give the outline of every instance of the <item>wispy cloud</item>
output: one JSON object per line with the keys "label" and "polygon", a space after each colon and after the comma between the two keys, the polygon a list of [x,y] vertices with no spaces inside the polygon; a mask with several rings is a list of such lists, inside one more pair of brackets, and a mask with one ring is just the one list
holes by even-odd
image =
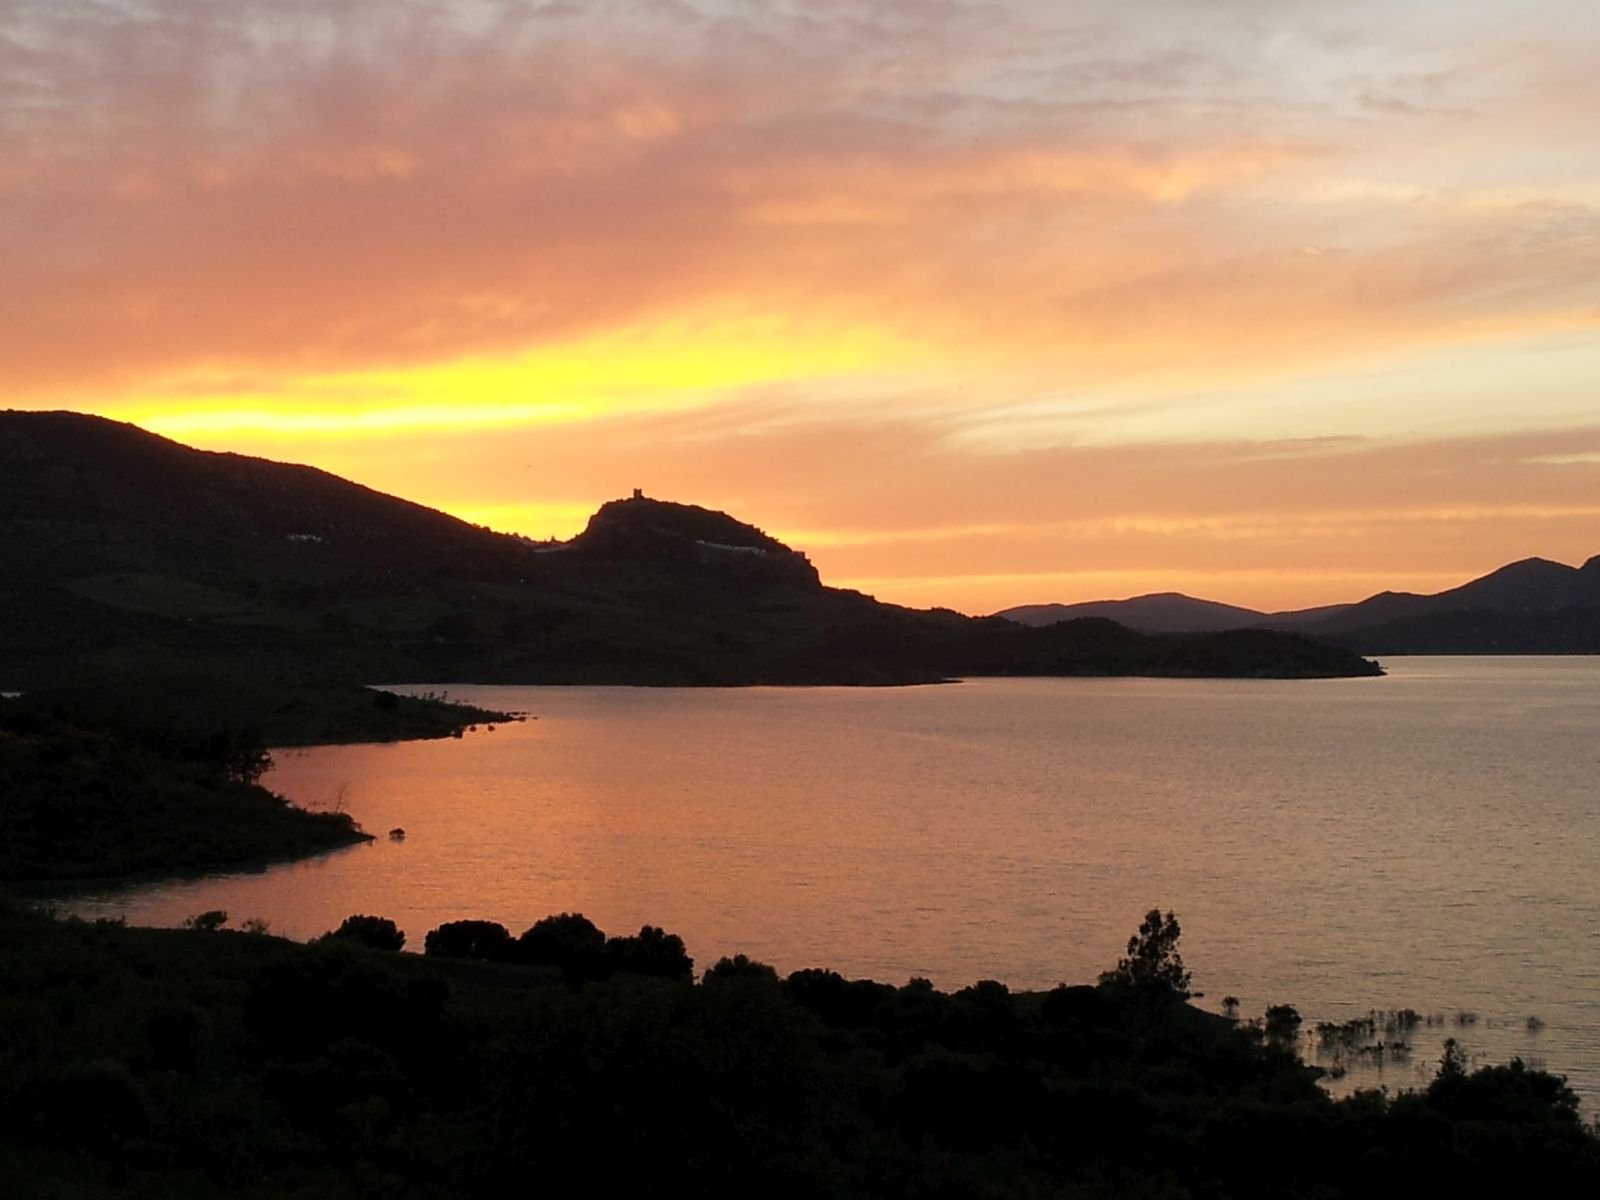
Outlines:
{"label": "wispy cloud", "polygon": [[[463,3],[214,5],[178,0],[128,7],[24,3],[0,58],[7,122],[0,212],[9,228],[7,310],[0,348],[16,386],[41,389],[229,362],[290,372],[431,361],[578,336],[716,301],[771,313],[823,312],[842,326],[869,322],[991,359],[1024,356],[1061,371],[1132,373],[1181,354],[1194,370],[1301,360],[1580,318],[1599,259],[1594,208],[1562,201],[1467,205],[1449,172],[1405,177],[1395,157],[1439,136],[1472,137],[1472,119],[1352,123],[1321,85],[1285,86],[1300,67],[1344,60],[1305,28],[1269,25],[1254,6],[1168,7],[1169,27],[1107,7],[1064,31],[1044,5],[538,5]],[[1470,100],[1480,85],[1436,72],[1408,90]],[[1227,29],[1256,33],[1257,43],[1224,50]],[[1017,66],[1035,81],[1025,95],[1011,95]],[[1513,104],[1544,103],[1525,83]]]}
{"label": "wispy cloud", "polygon": [[849,578],[1017,578],[1035,559],[1110,571],[1247,570],[1246,551],[1313,573],[1332,554],[1441,572],[1518,541],[1575,548],[1591,473],[1592,378],[1600,356],[1600,172],[1594,150],[1600,10],[1573,0],[1377,3],[977,0],[637,0],[572,4],[496,0],[10,1],[0,36],[0,358],[11,404],[88,406],[145,419],[176,435],[307,459],[476,513],[569,515],[596,494],[634,486],[719,502],[823,540],[817,553]]}

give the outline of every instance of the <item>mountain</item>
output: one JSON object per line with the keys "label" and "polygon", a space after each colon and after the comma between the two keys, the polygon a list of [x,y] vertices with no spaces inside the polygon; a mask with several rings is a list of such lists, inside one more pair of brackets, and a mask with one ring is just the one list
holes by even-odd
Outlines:
{"label": "mountain", "polygon": [[902,608],[823,584],[805,555],[726,513],[642,496],[608,502],[571,541],[546,543],[495,533],[314,469],[182,446],[131,426],[81,414],[0,412],[0,687],[24,687],[120,672],[244,671],[368,680],[469,680],[477,682],[685,684],[906,683],[977,674],[1347,675],[1377,670],[1350,653],[1287,633],[1152,638],[1106,621],[1082,620],[1031,630],[1008,621]]}
{"label": "mountain", "polygon": [[1125,599],[1067,604],[1044,604],[1020,606],[1004,610],[995,615],[1031,626],[1043,626],[1066,620],[1088,617],[1106,618],[1147,633],[1178,633],[1229,630],[1259,625],[1267,618],[1267,614],[1246,608],[1192,598],[1176,592],[1163,592]]}
{"label": "mountain", "polygon": [[1326,620],[1301,628],[1345,645],[1384,654],[1600,654],[1600,559],[1597,555],[1578,568],[1539,558],[1519,560],[1457,587],[1431,595],[1385,592],[1350,606]]}
{"label": "mountain", "polygon": [[1004,610],[996,616],[1035,626],[1074,616],[1105,615],[1149,634],[1189,629],[1259,628],[1303,632],[1365,654],[1600,653],[1600,555],[1577,568],[1540,558],[1522,559],[1454,588],[1431,595],[1386,591],[1357,602],[1288,612],[1264,613],[1171,593],[1069,605],[1032,605]]}
{"label": "mountain", "polygon": [[1429,595],[1385,591],[1350,606],[1318,623],[1322,630],[1343,632],[1369,628],[1398,620],[1465,612],[1524,614],[1554,613],[1566,609],[1600,606],[1600,569],[1593,558],[1581,569],[1539,558],[1528,558],[1502,567],[1457,587]]}

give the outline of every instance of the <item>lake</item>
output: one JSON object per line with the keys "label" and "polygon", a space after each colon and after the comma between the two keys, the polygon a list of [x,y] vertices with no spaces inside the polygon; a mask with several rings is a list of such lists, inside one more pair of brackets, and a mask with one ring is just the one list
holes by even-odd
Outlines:
{"label": "lake", "polygon": [[529,720],[441,741],[281,752],[266,783],[308,807],[344,807],[380,840],[304,863],[81,896],[73,911],[165,926],[217,907],[296,939],[318,935],[357,911],[394,918],[417,949],[430,927],[466,916],[499,920],[516,933],[547,913],[580,910],[612,934],[655,923],[682,935],[700,967],[740,951],[788,971],[813,965],[892,982],[923,975],[946,989],[993,977],[1021,989],[1090,981],[1113,964],[1148,908],[1174,909],[1184,929],[1181,950],[1208,1008],[1232,993],[1250,1016],[1272,1003],[1294,1003],[1310,1022],[1405,1006],[1437,1019],[1419,1035],[1412,1060],[1353,1072],[1351,1080],[1403,1086],[1428,1077],[1447,1033],[1485,1062],[1517,1055],[1567,1074],[1593,1110],[1600,1082],[1600,658],[1388,659],[1389,678],[1297,682],[1128,679],[985,679],[944,686],[890,689],[684,689],[448,687],[450,698],[529,713]]}

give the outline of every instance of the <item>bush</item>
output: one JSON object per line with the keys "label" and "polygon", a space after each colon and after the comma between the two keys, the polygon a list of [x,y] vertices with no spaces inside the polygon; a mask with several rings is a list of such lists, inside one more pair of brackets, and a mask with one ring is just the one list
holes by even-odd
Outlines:
{"label": "bush", "polygon": [[687,953],[682,939],[657,927],[645,925],[636,936],[612,938],[605,943],[605,962],[613,970],[688,981],[693,979],[693,960]]}
{"label": "bush", "polygon": [[1281,1004],[1268,1007],[1265,1011],[1265,1034],[1269,1040],[1284,1044],[1292,1045],[1298,1037],[1302,1022],[1302,1017],[1293,1005]]}
{"label": "bush", "polygon": [[591,974],[598,968],[606,943],[605,934],[581,913],[562,913],[541,919],[523,933],[517,941],[516,955],[519,961],[535,965],[553,966],[581,974]]}
{"label": "bush", "polygon": [[1532,1124],[1541,1120],[1578,1126],[1581,1122],[1579,1099],[1563,1078],[1528,1066],[1518,1057],[1507,1064],[1484,1067],[1468,1074],[1464,1054],[1453,1038],[1448,1040],[1439,1073],[1426,1092],[1429,1105],[1455,1120]]}
{"label": "bush", "polygon": [[425,937],[424,952],[429,956],[497,961],[509,961],[515,957],[515,944],[508,930],[500,923],[483,920],[462,920],[447,923],[429,932]]}
{"label": "bush", "polygon": [[877,1009],[884,999],[893,995],[895,988],[869,980],[847,980],[836,971],[808,968],[790,974],[785,981],[786,992],[796,1004],[812,1012],[828,1024],[840,1028],[861,1028],[871,1025]]}
{"label": "bush", "polygon": [[705,972],[703,982],[708,985],[744,980],[776,985],[779,981],[776,970],[767,964],[751,959],[742,953],[731,958],[723,957]]}
{"label": "bush", "polygon": [[326,934],[325,938],[347,940],[377,950],[397,952],[403,948],[406,937],[393,921],[383,917],[357,914],[347,917],[336,930]]}
{"label": "bush", "polygon": [[315,1057],[325,1046],[351,1038],[401,1056],[435,1054],[444,1043],[443,1011],[450,988],[441,980],[418,977],[403,970],[387,956],[351,953],[331,946],[315,946],[268,963],[249,978],[244,1005],[244,1024],[259,1042],[277,1054],[301,1058]]}
{"label": "bush", "polygon": [[143,1089],[124,1064],[111,1061],[71,1064],[44,1082],[34,1099],[34,1118],[39,1124],[40,1140],[65,1147],[105,1152],[145,1134],[150,1124],[149,1105]]}

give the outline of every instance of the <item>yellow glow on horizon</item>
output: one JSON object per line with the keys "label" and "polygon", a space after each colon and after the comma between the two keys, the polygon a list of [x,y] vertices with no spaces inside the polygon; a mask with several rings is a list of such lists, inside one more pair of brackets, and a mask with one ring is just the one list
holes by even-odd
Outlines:
{"label": "yellow glow on horizon", "polygon": [[865,325],[847,327],[779,318],[711,317],[659,322],[497,357],[483,356],[417,366],[283,377],[266,385],[239,390],[194,377],[130,397],[121,413],[126,419],[166,436],[211,436],[247,432],[278,436],[349,437],[582,422],[622,413],[695,408],[736,389],[883,371],[911,358],[906,342],[885,330]]}
{"label": "yellow glow on horizon", "polygon": [[1056,603],[1067,604],[1122,599],[1167,592],[1269,612],[1285,611],[1358,601],[1387,587],[1432,594],[1467,581],[1459,571],[1408,571],[1403,578],[1375,571],[1298,569],[1288,570],[1245,568],[1234,570],[1116,568],[1076,571],[856,577],[828,580],[831,586],[863,592],[884,602],[916,607],[947,607],[972,615],[985,615],[1021,605]]}
{"label": "yellow glow on horizon", "polygon": [[[1365,530],[1382,525],[1510,520],[1543,520],[1592,517],[1600,518],[1600,504],[1521,504],[1509,503],[1436,506],[1398,506],[1297,512],[1291,515],[1252,513],[1200,513],[1182,516],[1132,513],[1067,520],[1037,520],[891,529],[860,528],[844,530],[775,530],[773,535],[799,550],[945,542],[1022,535],[1041,537],[1094,534],[1208,535],[1221,538],[1267,538],[1333,529]],[[1600,461],[1600,455],[1571,455],[1553,461]],[[1026,579],[1032,575],[985,577],[989,578]],[[1230,579],[1238,576],[1239,572],[1225,572]]]}
{"label": "yellow glow on horizon", "polygon": [[443,504],[440,509],[469,523],[486,527],[497,532],[518,534],[537,539],[555,538],[564,540],[580,533],[600,503],[567,503]]}

